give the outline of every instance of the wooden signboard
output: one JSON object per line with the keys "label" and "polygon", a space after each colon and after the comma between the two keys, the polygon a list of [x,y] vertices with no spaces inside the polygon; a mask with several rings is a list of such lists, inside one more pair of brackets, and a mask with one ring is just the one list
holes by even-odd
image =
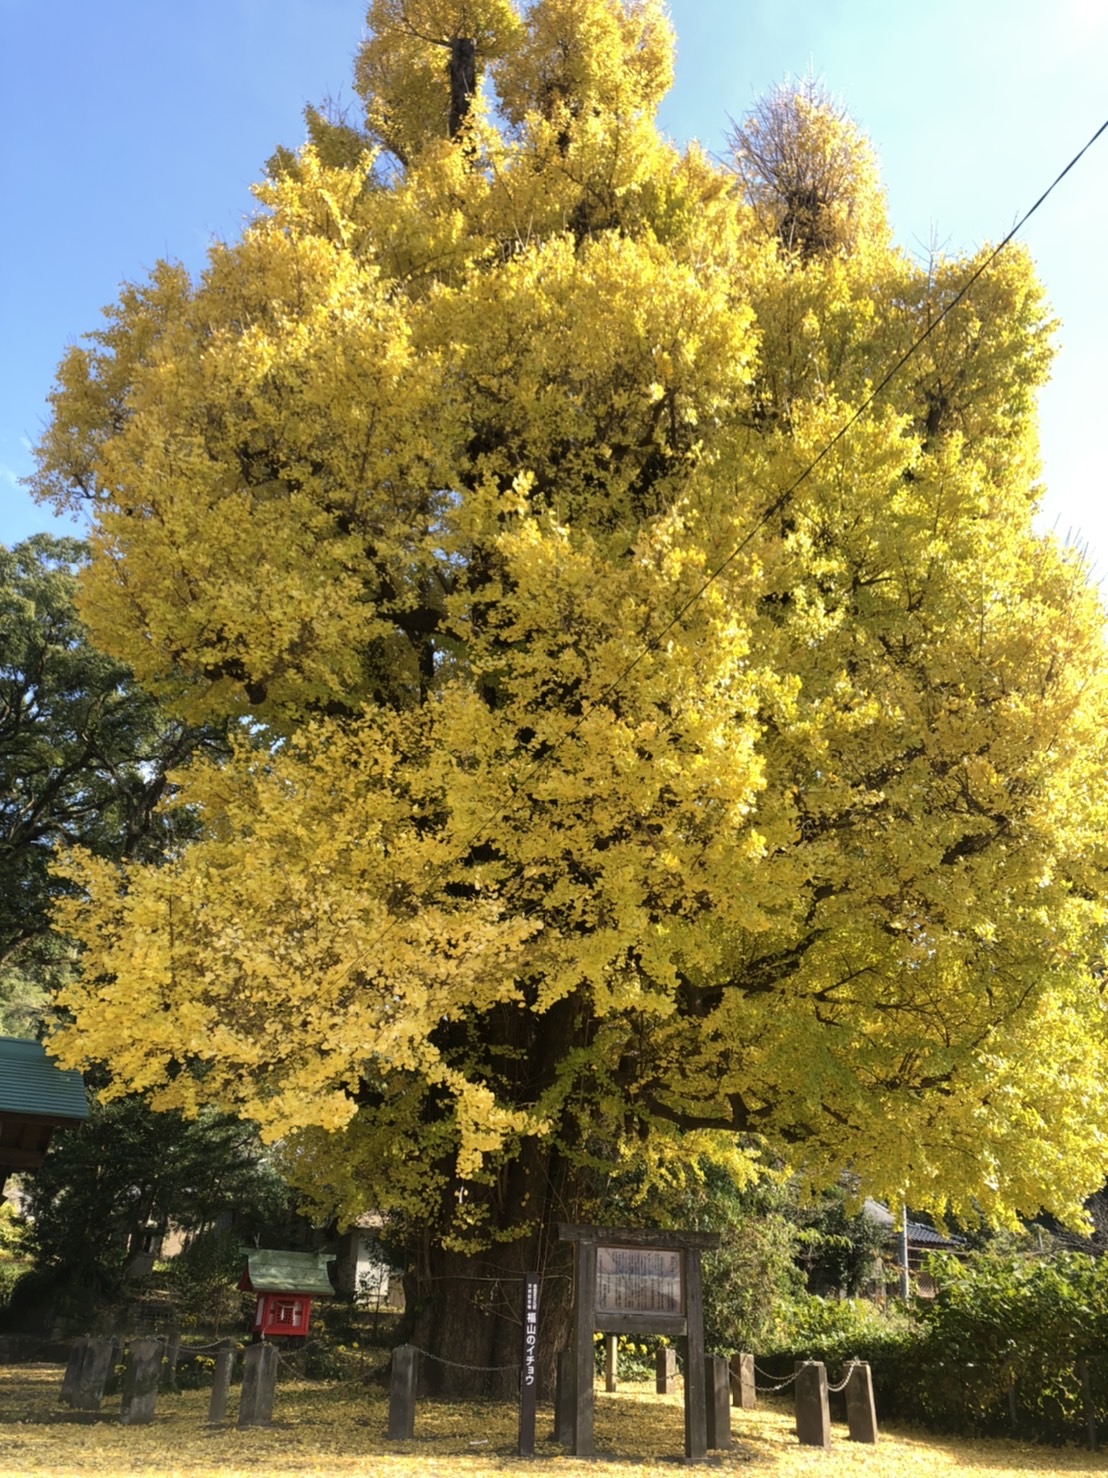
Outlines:
{"label": "wooden signboard", "polygon": [[576,1244],[573,1358],[570,1362],[573,1385],[573,1453],[580,1457],[593,1457],[594,1375],[593,1333],[617,1334],[630,1333],[665,1335],[680,1339],[684,1347],[685,1383],[685,1451],[687,1459],[699,1462],[707,1452],[707,1424],[700,1261],[701,1251],[719,1246],[719,1234],[708,1233],[560,1225],[559,1238]]}

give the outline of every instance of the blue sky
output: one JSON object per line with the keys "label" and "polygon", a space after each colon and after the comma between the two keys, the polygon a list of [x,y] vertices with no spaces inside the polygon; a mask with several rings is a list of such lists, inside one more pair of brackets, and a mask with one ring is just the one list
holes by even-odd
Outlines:
{"label": "blue sky", "polygon": [[[235,236],[252,206],[249,188],[275,144],[301,141],[303,104],[349,93],[350,63],[365,17],[358,0],[193,0],[186,7],[157,0],[0,0],[0,441],[0,542],[12,543],[37,529],[59,526],[18,487],[45,419],[53,371],[66,346],[94,327],[123,280],[141,279],[159,257],[177,258],[196,271],[212,238]],[[896,237],[907,250],[925,251],[932,240],[954,253],[1001,237],[1108,116],[1108,0],[937,0],[909,6],[894,0],[670,0],[679,44],[676,88],[663,106],[662,125],[679,142],[697,136],[711,151],[723,150],[728,123],[785,75],[816,71],[842,99],[879,152]],[[1024,234],[1063,326],[1054,376],[1041,401],[1045,494],[1040,522],[1084,544],[1100,578],[1108,578],[1108,516],[1102,448],[1108,386],[1108,293],[1103,266],[1108,235],[1108,133],[1035,216]]]}

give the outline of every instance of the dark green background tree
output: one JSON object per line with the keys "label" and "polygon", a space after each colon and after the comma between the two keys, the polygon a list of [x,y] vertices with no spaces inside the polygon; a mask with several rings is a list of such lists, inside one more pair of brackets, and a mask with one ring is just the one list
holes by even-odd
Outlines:
{"label": "dark green background tree", "polygon": [[73,603],[78,568],[87,554],[80,540],[39,534],[11,548],[0,546],[0,1004],[0,1029],[19,1035],[33,1035],[34,1016],[71,955],[68,945],[51,932],[50,910],[64,883],[50,874],[50,861],[57,846],[76,842],[101,856],[150,861],[163,855],[190,829],[187,813],[154,810],[167,791],[169,772],[198,750],[215,750],[221,742],[216,728],[201,729],[168,717],[153,698],[138,689],[126,665],[97,651],[90,643]]}

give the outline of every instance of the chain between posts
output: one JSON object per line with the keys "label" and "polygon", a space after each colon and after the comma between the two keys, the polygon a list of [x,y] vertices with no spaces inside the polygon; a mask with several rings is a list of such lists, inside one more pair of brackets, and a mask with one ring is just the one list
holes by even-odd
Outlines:
{"label": "chain between posts", "polygon": [[518,1361],[507,1364],[490,1366],[465,1364],[447,1359],[430,1353],[419,1347],[411,1346],[417,1353],[436,1362],[453,1368],[476,1372],[499,1372],[509,1370],[519,1370],[522,1363]]}
{"label": "chain between posts", "polygon": [[[796,1371],[778,1384],[767,1387],[755,1387],[757,1394],[774,1394],[785,1389],[795,1381],[797,1377]],[[775,1376],[755,1365],[754,1367],[756,1374],[761,1375],[764,1379],[773,1380]]]}

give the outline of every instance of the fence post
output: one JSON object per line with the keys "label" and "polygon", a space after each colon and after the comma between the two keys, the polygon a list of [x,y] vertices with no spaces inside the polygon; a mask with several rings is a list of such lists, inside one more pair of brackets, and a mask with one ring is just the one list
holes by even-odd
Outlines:
{"label": "fence post", "polygon": [[676,1388],[677,1367],[676,1362],[676,1350],[671,1346],[664,1346],[657,1351],[656,1360],[656,1394],[671,1394]]}
{"label": "fence post", "polygon": [[406,1440],[414,1437],[417,1367],[417,1349],[410,1345],[401,1345],[393,1349],[387,1430],[387,1437],[391,1440]]}
{"label": "fence post", "polygon": [[733,1404],[744,1410],[755,1410],[757,1405],[754,1354],[746,1352],[733,1354],[730,1364],[733,1398]]}
{"label": "fence post", "polygon": [[76,1409],[95,1412],[99,1410],[107,1382],[111,1373],[116,1347],[114,1338],[90,1338],[81,1342],[79,1362],[71,1380],[68,1367],[63,1385],[64,1394],[66,1381],[70,1382],[67,1402]]}
{"label": "fence post", "polygon": [[77,1338],[72,1342],[59,1396],[59,1402],[73,1407],[76,1403],[76,1394],[79,1388],[80,1374],[89,1341],[88,1335]]}
{"label": "fence post", "polygon": [[808,1360],[797,1363],[795,1389],[796,1432],[800,1444],[830,1449],[830,1421],[826,1369],[822,1362]]}
{"label": "fence post", "polygon": [[209,1425],[220,1424],[225,1420],[236,1351],[234,1340],[226,1339],[220,1343],[216,1359],[207,1420]]}
{"label": "fence post", "polygon": [[147,1424],[153,1421],[159,1384],[162,1354],[161,1340],[147,1338],[130,1342],[125,1357],[120,1421],[127,1425]]}
{"label": "fence post", "polygon": [[238,1419],[238,1428],[271,1425],[279,1353],[274,1345],[263,1342],[246,1347],[244,1359],[244,1368]]}
{"label": "fence post", "polygon": [[708,1355],[705,1360],[707,1435],[707,1448],[714,1450],[725,1450],[731,1448],[729,1371],[727,1358],[719,1355]]}
{"label": "fence post", "polygon": [[173,1392],[177,1392],[177,1367],[180,1355],[181,1337],[180,1326],[172,1324],[166,1342],[164,1380],[166,1388]]}
{"label": "fence post", "polygon": [[873,1393],[871,1369],[867,1362],[852,1361],[848,1367],[845,1392],[849,1440],[866,1443],[877,1443],[877,1425]]}

